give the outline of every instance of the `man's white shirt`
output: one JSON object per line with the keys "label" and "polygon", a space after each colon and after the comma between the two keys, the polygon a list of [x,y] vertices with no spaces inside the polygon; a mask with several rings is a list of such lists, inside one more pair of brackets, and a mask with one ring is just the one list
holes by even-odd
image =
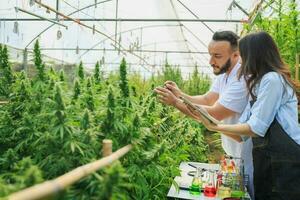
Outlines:
{"label": "man's white shirt", "polygon": [[[217,100],[221,105],[230,110],[231,110],[237,113],[233,116],[225,119],[222,122],[226,124],[235,124],[239,122],[239,119],[248,102],[248,94],[245,82],[242,77],[239,81],[238,78],[238,72],[241,64],[238,62],[231,71],[229,75],[225,73],[217,76],[209,92],[214,92],[219,94],[219,99]],[[222,146],[226,154],[237,157],[241,157],[242,149],[242,143],[237,142],[231,138],[221,133]]]}

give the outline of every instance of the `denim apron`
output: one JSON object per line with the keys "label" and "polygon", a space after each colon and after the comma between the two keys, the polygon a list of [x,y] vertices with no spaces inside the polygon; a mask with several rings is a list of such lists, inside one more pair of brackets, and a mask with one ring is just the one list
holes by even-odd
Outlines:
{"label": "denim apron", "polygon": [[[293,140],[288,135],[275,118],[264,137],[252,137],[253,146],[252,155],[253,153],[254,176],[254,182],[255,200],[296,200],[300,199],[300,146]],[[255,101],[250,101],[251,107]]]}

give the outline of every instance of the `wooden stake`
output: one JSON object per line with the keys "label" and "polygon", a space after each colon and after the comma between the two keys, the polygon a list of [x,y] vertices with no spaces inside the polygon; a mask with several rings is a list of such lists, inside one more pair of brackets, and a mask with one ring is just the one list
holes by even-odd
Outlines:
{"label": "wooden stake", "polygon": [[106,139],[103,140],[102,153],[103,157],[104,157],[108,156],[112,154],[112,140]]}
{"label": "wooden stake", "polygon": [[0,101],[0,105],[8,104],[10,102],[6,101]]}
{"label": "wooden stake", "polygon": [[128,152],[132,147],[132,145],[128,145],[123,147],[112,154],[101,159],[77,168],[57,178],[31,187],[18,192],[14,193],[6,198],[4,199],[15,200],[31,200],[44,199],[51,195],[56,194],[77,181],[93,173],[101,168],[108,165],[117,160]]}

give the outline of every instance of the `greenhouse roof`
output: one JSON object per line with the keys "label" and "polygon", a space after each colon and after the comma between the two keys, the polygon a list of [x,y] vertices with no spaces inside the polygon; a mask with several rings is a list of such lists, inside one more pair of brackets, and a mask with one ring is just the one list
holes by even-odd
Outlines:
{"label": "greenhouse roof", "polygon": [[[213,32],[220,30],[231,30],[240,34],[243,24],[248,18],[248,14],[258,1],[242,0],[238,1],[232,0],[84,0],[49,0],[38,3],[33,0],[1,0],[0,5],[0,43],[19,49],[27,48],[29,52],[33,49],[34,41],[38,38],[40,42],[42,53],[59,62],[68,63],[77,63],[81,60],[86,68],[92,68],[98,60],[105,59],[104,71],[116,71],[122,57],[126,57],[131,71],[137,71],[144,74],[160,71],[166,60],[172,65],[179,65],[184,75],[190,73],[196,64],[203,73],[211,75],[211,70],[208,63],[209,58],[207,47]],[[12,59],[22,60],[21,53],[17,51],[11,55]]]}

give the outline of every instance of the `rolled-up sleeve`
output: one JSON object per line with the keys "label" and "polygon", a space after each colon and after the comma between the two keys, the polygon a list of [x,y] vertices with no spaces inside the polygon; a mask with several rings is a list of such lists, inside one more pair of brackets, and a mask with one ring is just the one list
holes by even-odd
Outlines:
{"label": "rolled-up sleeve", "polygon": [[209,91],[211,92],[218,93],[219,95],[220,89],[220,80],[221,76],[218,77],[214,80],[212,85]]}
{"label": "rolled-up sleeve", "polygon": [[270,72],[262,78],[261,82],[257,91],[257,100],[250,109],[251,115],[249,119],[246,123],[250,126],[251,130],[258,135],[264,137],[269,127],[275,118],[281,103],[282,98],[284,89],[284,86],[281,78],[279,74],[275,72]]}
{"label": "rolled-up sleeve", "polygon": [[248,99],[248,94],[247,89],[245,85],[244,81],[240,80],[236,80],[234,81],[233,81],[226,91],[223,92],[218,101],[220,104],[226,108],[231,110],[237,113],[243,113],[241,112],[245,109],[246,103]]}

